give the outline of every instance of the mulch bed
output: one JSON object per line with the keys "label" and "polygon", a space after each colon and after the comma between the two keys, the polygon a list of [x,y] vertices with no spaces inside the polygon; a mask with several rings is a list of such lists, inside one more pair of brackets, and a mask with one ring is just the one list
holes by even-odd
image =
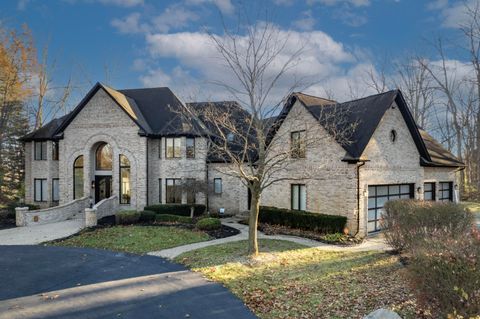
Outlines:
{"label": "mulch bed", "polygon": [[0,230],[5,229],[13,228],[17,226],[16,225],[15,215],[9,214],[10,213],[6,210],[1,210],[0,213]]}
{"label": "mulch bed", "polygon": [[340,246],[351,246],[356,245],[364,241],[361,239],[345,235],[335,240],[331,240],[329,236],[313,231],[309,231],[287,227],[285,226],[265,224],[266,223],[259,223],[258,228],[262,232],[267,235],[287,235],[301,237],[311,239],[329,244],[339,245]]}

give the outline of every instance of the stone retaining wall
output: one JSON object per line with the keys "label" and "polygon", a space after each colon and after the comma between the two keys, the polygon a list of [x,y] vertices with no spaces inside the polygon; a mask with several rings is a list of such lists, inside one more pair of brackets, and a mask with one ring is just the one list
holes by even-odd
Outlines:
{"label": "stone retaining wall", "polygon": [[88,197],[83,197],[83,198],[76,200],[66,204],[49,208],[37,210],[29,211],[28,207],[22,207],[16,208],[16,226],[29,226],[46,224],[63,221],[70,219],[76,215],[76,214],[83,213],[85,209],[89,206],[90,201]]}

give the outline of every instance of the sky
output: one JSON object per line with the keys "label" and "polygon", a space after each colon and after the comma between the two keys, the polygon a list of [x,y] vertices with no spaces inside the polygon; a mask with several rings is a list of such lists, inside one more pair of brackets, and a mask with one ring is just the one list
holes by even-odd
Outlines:
{"label": "sky", "polygon": [[[332,97],[340,101],[348,99],[354,85],[361,96],[374,92],[364,83],[368,71],[378,73],[380,69],[412,54],[419,54],[433,61],[439,59],[431,45],[438,36],[455,41],[448,51],[450,60],[462,63],[466,61],[466,54],[461,50],[462,44],[455,42],[459,33],[458,27],[465,18],[461,8],[464,1],[438,0],[267,0],[263,1],[207,0],[156,1],[150,0],[18,0],[3,0],[0,5],[0,23],[7,28],[17,28],[26,23],[32,32],[38,50],[48,45],[49,59],[52,69],[52,80],[58,87],[71,77],[76,89],[69,103],[71,109],[97,80],[118,89],[130,88],[168,86],[185,100],[230,99],[229,94],[210,81],[231,81],[231,75],[226,71],[208,37],[206,30],[223,37],[222,19],[232,25],[242,11],[254,19],[262,22],[267,11],[269,21],[275,24],[278,31],[288,37],[291,50],[299,43],[305,43],[306,49],[298,66],[290,76],[308,77],[312,85],[303,89],[307,93]],[[286,83],[281,82],[273,94],[276,99],[286,92]]]}

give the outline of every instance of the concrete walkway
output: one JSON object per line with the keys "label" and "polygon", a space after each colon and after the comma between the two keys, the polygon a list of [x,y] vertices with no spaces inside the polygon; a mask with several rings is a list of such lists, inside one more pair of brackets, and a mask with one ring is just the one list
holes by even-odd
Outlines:
{"label": "concrete walkway", "polygon": [[11,229],[0,230],[0,245],[35,245],[44,242],[67,237],[80,231],[84,226],[84,220],[68,220],[66,221],[36,226],[9,228]]}
{"label": "concrete walkway", "polygon": [[[309,247],[314,247],[322,250],[337,251],[366,251],[373,250],[386,251],[390,249],[385,243],[381,235],[367,238],[364,242],[358,245],[350,246],[346,246],[332,245],[309,239],[294,236],[282,235],[266,235],[259,231],[258,236],[259,239],[271,239],[284,240],[297,243]],[[248,225],[239,224],[234,218],[226,218],[222,220],[222,224],[239,230],[240,234],[234,236],[203,242],[196,243],[148,253],[150,255],[172,259],[183,253],[194,250],[210,246],[215,245],[244,240],[248,239]]]}

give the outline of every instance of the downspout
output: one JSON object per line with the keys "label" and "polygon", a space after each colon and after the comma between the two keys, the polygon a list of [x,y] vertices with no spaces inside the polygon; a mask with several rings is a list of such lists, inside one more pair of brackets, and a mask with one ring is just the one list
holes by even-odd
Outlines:
{"label": "downspout", "polygon": [[357,166],[357,230],[354,236],[355,237],[357,236],[360,230],[360,167],[364,166],[366,163],[367,162],[363,161],[358,165]]}

